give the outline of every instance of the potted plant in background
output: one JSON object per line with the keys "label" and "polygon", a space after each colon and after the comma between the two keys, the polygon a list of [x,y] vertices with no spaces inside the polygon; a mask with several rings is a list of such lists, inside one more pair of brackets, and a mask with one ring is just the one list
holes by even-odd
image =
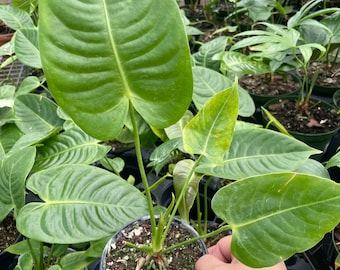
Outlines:
{"label": "potted plant in background", "polygon": [[[338,122],[337,115],[330,105],[320,106],[321,101],[312,101],[310,97],[312,93],[314,83],[310,84],[308,77],[308,71],[314,49],[320,50],[321,58],[327,49],[317,43],[305,43],[302,38],[300,33],[292,26],[298,25],[297,21],[301,22],[301,12],[298,12],[288,20],[287,27],[266,23],[261,24],[268,28],[265,31],[259,30],[246,31],[237,35],[242,36],[249,36],[236,43],[232,48],[240,48],[249,47],[259,57],[269,58],[271,69],[280,67],[282,61],[276,60],[279,58],[285,61],[290,58],[295,62],[296,68],[300,67],[304,72],[304,76],[300,94],[291,101],[287,98],[276,99],[276,101],[269,101],[265,104],[265,108],[271,112],[285,127],[289,131],[295,136],[300,139],[319,149],[323,149],[331,137],[337,132]],[[324,14],[337,11],[333,9],[329,10],[320,10],[317,14]],[[311,112],[312,108],[317,108],[318,110]],[[303,13],[303,18],[306,19],[307,15]],[[300,9],[305,10],[305,5]],[[302,134],[307,132],[307,136]],[[291,116],[295,118],[287,117]]]}
{"label": "potted plant in background", "polygon": [[322,58],[316,59],[319,53],[315,50],[308,72],[308,77],[311,82],[314,75],[317,71],[317,76],[314,87],[313,92],[318,95],[325,96],[331,96],[340,86],[338,83],[339,73],[338,75],[339,65],[338,61],[339,47],[339,30],[340,12],[339,8],[326,8],[327,3],[324,3],[324,8],[313,10],[320,5],[321,1],[314,0],[316,1],[311,1],[305,4],[297,14],[292,19],[288,21],[288,26],[297,29],[301,34],[301,35],[306,42],[315,42],[321,44],[326,48],[326,52],[323,54]]}
{"label": "potted plant in background", "polygon": [[[44,166],[33,166],[32,174],[26,181],[26,187],[43,201],[27,203],[19,212],[17,219],[17,227],[24,236],[33,240],[54,244],[70,244],[91,242],[91,246],[86,252],[86,256],[99,257],[108,239],[128,222],[144,215],[150,215],[153,239],[152,244],[142,243],[142,247],[133,247],[146,251],[145,258],[161,258],[159,268],[165,261],[167,251],[183,244],[179,243],[172,247],[163,247],[170,225],[181,204],[185,203],[196,192],[190,193],[190,185],[197,183],[197,178],[204,174],[231,179],[236,181],[217,192],[212,203],[213,211],[228,224],[209,234],[184,241],[188,243],[226,230],[233,229],[233,253],[242,262],[255,267],[272,265],[312,246],[339,221],[338,209],[329,207],[339,205],[339,186],[328,180],[323,166],[307,158],[319,151],[283,134],[238,122],[238,92],[237,81],[225,89],[218,89],[184,127],[181,136],[173,139],[192,157],[178,163],[179,168],[183,168],[183,189],[166,211],[154,207],[142,160],[136,113],[161,137],[162,131],[182,118],[192,100],[193,76],[188,45],[182,21],[176,2],[171,0],[159,2],[144,0],[139,2],[111,3],[104,7],[98,2],[94,5],[87,2],[65,1],[61,5],[60,1],[39,2],[39,44],[43,67],[49,87],[57,103],[69,116],[63,126],[65,133],[70,125],[83,135],[87,133],[101,141],[111,139],[119,135],[125,123],[132,121],[135,146],[146,195],[115,174],[88,164],[87,154],[77,154],[87,162],[74,161],[61,165],[63,158],[53,165],[53,154],[47,153],[57,143],[52,143],[47,147]],[[54,140],[56,135],[67,149],[73,148],[73,139],[63,132],[45,137]],[[27,106],[21,106],[32,94],[15,97],[18,113]],[[261,234],[266,226],[266,242],[256,243],[251,236]],[[62,48],[51,32],[52,28],[62,33]],[[93,15],[93,20],[89,21],[87,16],[80,16],[74,10]],[[161,213],[160,222],[156,222],[155,213]],[[319,194],[320,189],[326,189],[331,192]],[[178,27],[166,28],[170,22]],[[276,248],[274,257],[271,248],[274,244]],[[18,117],[17,125],[25,123]],[[310,163],[315,168],[310,175]],[[131,31],[121,27],[123,22]],[[32,115],[40,115],[41,111],[37,110]],[[74,126],[73,120],[84,132]],[[256,210],[251,205],[257,205]]]}

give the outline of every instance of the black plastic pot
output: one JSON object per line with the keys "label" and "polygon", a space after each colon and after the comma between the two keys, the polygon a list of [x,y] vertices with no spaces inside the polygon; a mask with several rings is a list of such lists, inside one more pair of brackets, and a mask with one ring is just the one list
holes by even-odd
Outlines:
{"label": "black plastic pot", "polygon": [[313,93],[319,95],[332,97],[338,89],[338,87],[326,86],[319,85],[315,85],[313,88]]}
{"label": "black plastic pot", "polygon": [[339,89],[335,91],[332,98],[334,104],[336,108],[340,109],[340,103],[339,105],[340,99],[340,89]]}
{"label": "black plastic pot", "polygon": [[[10,270],[14,269],[17,263],[17,255],[4,251],[0,253],[0,269],[6,270]],[[23,236],[21,235],[19,235],[15,242],[13,244],[23,240]]]}
{"label": "black plastic pot", "polygon": [[[111,249],[115,246],[117,241],[122,237],[127,234],[131,233],[137,227],[141,224],[149,224],[150,217],[143,217],[128,224],[115,234],[108,242],[103,252],[101,260],[99,269],[104,270],[108,269],[106,265],[107,254],[109,253]],[[179,227],[186,231],[190,233],[191,237],[195,237],[199,234],[189,225],[185,223],[180,220],[175,218],[172,223],[174,226]],[[207,254],[207,249],[203,240],[199,240],[196,244],[197,244],[201,251],[201,256],[205,254]],[[136,250],[132,250],[132,252],[136,252]],[[184,246],[180,249],[183,250]]]}
{"label": "black plastic pot", "polygon": [[332,235],[331,233],[327,233],[324,237],[317,245],[303,253],[308,262],[312,267],[311,269],[316,270],[333,270],[335,255],[334,251],[335,252],[332,240]]}
{"label": "black plastic pot", "polygon": [[298,88],[294,89],[291,90],[291,92],[283,94],[279,94],[274,96],[272,95],[263,95],[255,94],[249,91],[248,92],[254,101],[256,107],[260,107],[262,106],[269,101],[275,98],[281,98],[281,99],[289,96],[296,95],[301,91],[301,87],[302,83],[299,77],[296,75],[292,73],[289,73],[289,76],[290,74],[292,80],[300,85]]}
{"label": "black plastic pot", "polygon": [[[326,162],[339,151],[340,143],[340,134],[337,134],[331,139],[329,143],[326,147],[322,157],[322,159],[321,161],[325,163]],[[340,168],[336,166],[328,168],[329,176],[330,174],[331,179],[338,183],[340,183]]]}
{"label": "black plastic pot", "polygon": [[[331,245],[329,247],[328,252],[329,256],[328,257],[332,266],[334,265],[334,269],[336,267],[334,262],[335,262],[336,259],[340,252],[339,251],[339,243],[336,242],[335,235],[335,230],[338,230],[338,227],[337,227],[333,229],[331,233]],[[337,270],[340,269],[340,267],[339,267],[335,269]]]}
{"label": "black plastic pot", "polygon": [[[312,147],[322,150],[324,150],[329,143],[332,138],[339,133],[340,127],[337,127],[337,128],[331,131],[322,133],[312,134],[304,133],[293,131],[288,130],[289,133],[297,139],[302,141],[311,146]],[[311,99],[317,101],[320,105],[330,109],[330,110],[334,109],[335,110],[336,109],[333,105],[328,103],[321,100]],[[271,105],[281,100],[276,98],[269,101],[264,105],[264,108],[268,108]],[[262,112],[263,120],[265,125],[269,124],[268,123],[268,119],[263,111]],[[298,98],[294,96],[289,96],[291,97],[286,97],[283,99],[290,100],[297,100]],[[270,125],[271,128],[276,129],[273,125]]]}

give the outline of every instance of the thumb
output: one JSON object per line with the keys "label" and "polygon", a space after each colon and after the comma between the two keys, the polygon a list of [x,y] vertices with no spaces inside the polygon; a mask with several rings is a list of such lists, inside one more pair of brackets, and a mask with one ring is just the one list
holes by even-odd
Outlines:
{"label": "thumb", "polygon": [[212,269],[217,270],[226,270],[230,269],[228,265],[229,264],[227,264],[214,256],[210,254],[206,254],[198,259],[196,263],[195,268],[197,270],[208,270]]}

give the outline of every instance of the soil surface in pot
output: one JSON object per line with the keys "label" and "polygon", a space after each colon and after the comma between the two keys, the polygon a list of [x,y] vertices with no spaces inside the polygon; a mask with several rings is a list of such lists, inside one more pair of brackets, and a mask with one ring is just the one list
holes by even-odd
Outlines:
{"label": "soil surface in pot", "polygon": [[217,10],[221,10],[225,8],[225,4],[219,3],[214,9],[214,12],[209,12],[210,9],[204,9],[204,6],[199,5],[193,8],[190,8],[190,5],[180,6],[181,10],[183,10],[186,16],[190,22],[190,26],[194,27],[202,31],[203,33],[194,39],[198,42],[202,42],[205,43],[219,36],[224,35],[228,35],[228,31],[222,31],[218,33],[214,33],[215,31],[224,27],[225,23],[223,18],[219,18],[217,13],[215,11]]}
{"label": "soil surface in pot", "polygon": [[316,134],[329,132],[334,130],[340,126],[340,117],[335,109],[326,108],[319,103],[315,101],[310,100],[308,110],[301,111],[297,110],[296,106],[296,102],[293,100],[279,100],[279,102],[268,105],[268,109],[273,116],[288,130],[303,133],[312,134]]}
{"label": "soil surface in pot", "polygon": [[250,75],[240,78],[239,81],[240,86],[252,94],[260,96],[269,96],[286,95],[291,93],[295,91],[300,87],[300,83],[293,80],[293,77],[289,74],[284,77],[280,75],[275,75],[271,77],[267,74],[262,74],[260,75]]}
{"label": "soil surface in pot", "polygon": [[[168,270],[194,270],[196,261],[203,255],[200,246],[196,243],[191,244],[174,250],[172,252],[168,253],[166,257],[160,258],[161,257],[152,258],[148,264],[143,266],[138,267],[138,263],[142,264],[142,263],[146,258],[146,254],[138,250],[126,246],[124,243],[129,242],[137,245],[142,244],[150,243],[151,228],[150,224],[146,224],[136,225],[131,232],[126,231],[115,245],[111,245],[111,249],[107,258],[105,269],[124,270],[141,269],[160,269],[158,268],[153,268],[152,265],[157,263],[157,261],[168,261]],[[191,238],[190,233],[181,228],[173,225],[170,229],[168,236],[165,242],[165,246],[170,246],[177,243]]]}
{"label": "soil surface in pot", "polygon": [[329,87],[340,88],[340,63],[336,63],[332,65],[328,66],[326,63],[318,62],[313,62],[310,66],[309,72],[308,75],[311,81],[315,72],[318,72],[318,76],[315,84],[320,86]]}
{"label": "soil surface in pot", "polygon": [[10,216],[9,216],[5,218],[0,225],[0,253],[2,252],[8,247],[12,244],[15,243],[16,240],[19,236],[20,235],[16,228],[16,224],[14,219]]}

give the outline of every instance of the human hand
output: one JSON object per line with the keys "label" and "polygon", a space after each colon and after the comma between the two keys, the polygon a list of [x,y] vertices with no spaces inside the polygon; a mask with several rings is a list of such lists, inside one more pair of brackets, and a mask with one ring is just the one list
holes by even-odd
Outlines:
{"label": "human hand", "polygon": [[[231,253],[230,248],[232,236],[226,236],[219,241],[215,246],[210,247],[208,251],[210,253],[201,257],[196,263],[195,269],[198,270],[256,270],[247,266],[243,264],[233,257]],[[271,267],[259,268],[255,269],[258,270],[288,270],[283,262]]]}

